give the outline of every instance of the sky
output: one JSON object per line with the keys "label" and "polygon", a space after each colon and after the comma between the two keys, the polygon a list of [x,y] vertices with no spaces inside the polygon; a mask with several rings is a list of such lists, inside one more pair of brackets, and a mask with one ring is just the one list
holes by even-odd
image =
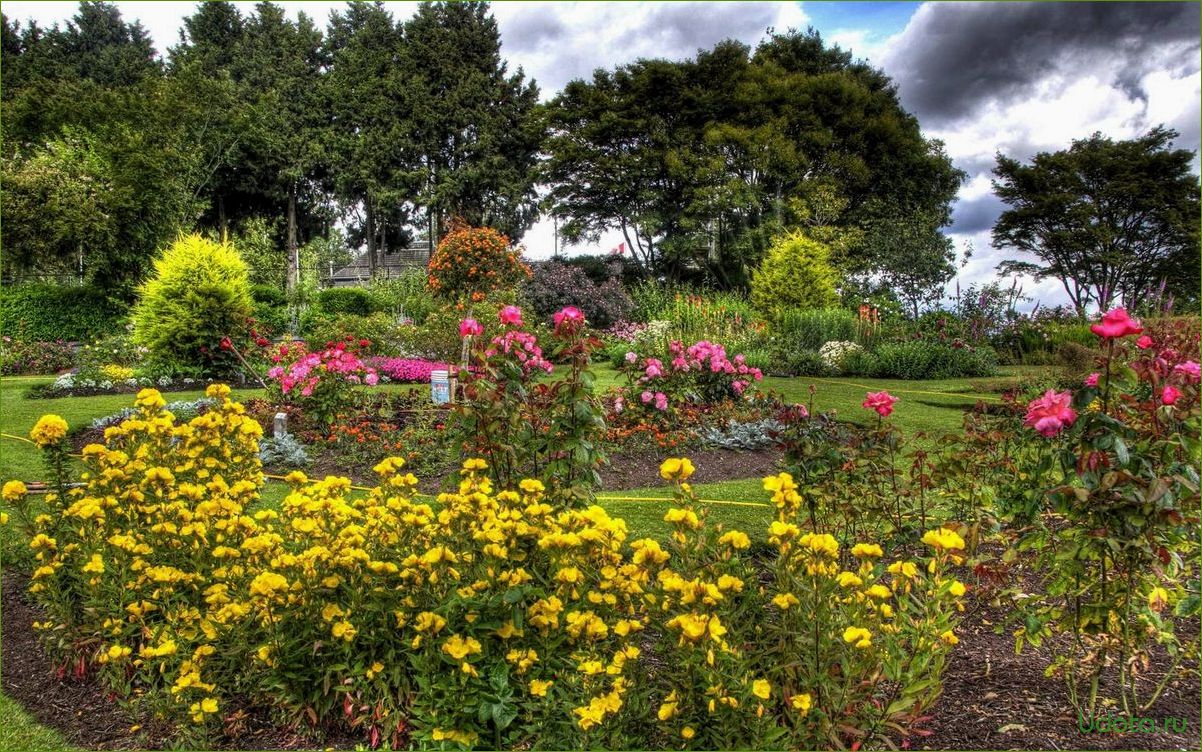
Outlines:
{"label": "sky", "polygon": [[[882,69],[896,82],[903,106],[917,117],[926,137],[941,139],[954,163],[968,175],[953,206],[953,223],[947,230],[959,250],[974,249],[948,289],[993,280],[995,266],[1009,255],[990,244],[990,229],[1003,207],[992,193],[991,172],[997,152],[1025,160],[1041,151],[1061,150],[1097,131],[1111,138],[1133,138],[1162,123],[1178,131],[1177,147],[1195,151],[1194,168],[1198,173],[1202,92],[1200,4],[1189,2],[622,2],[518,2],[493,3],[506,59],[538,82],[543,99],[551,98],[567,81],[641,58],[683,59],[730,37],[754,46],[771,29],[815,27],[825,38]],[[194,2],[117,2],[124,16],[140,20],[162,52],[178,41],[181,19],[193,11]],[[11,18],[34,19],[44,25],[70,18],[76,2],[4,2],[3,12]],[[539,221],[523,240],[529,258],[550,256],[554,234],[549,220]],[[1067,302],[1056,281],[1024,281],[1023,292],[1046,305]],[[282,2],[291,15],[303,11],[323,24],[339,2]],[[616,232],[596,246],[572,247],[567,252],[606,252],[621,241]],[[387,2],[397,19],[410,16],[417,3]],[[238,3],[246,13],[254,3]]]}

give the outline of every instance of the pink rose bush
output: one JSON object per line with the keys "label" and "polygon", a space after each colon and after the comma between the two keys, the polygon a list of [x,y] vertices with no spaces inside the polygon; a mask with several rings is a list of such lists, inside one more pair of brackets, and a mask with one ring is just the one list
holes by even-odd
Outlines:
{"label": "pink rose bush", "polygon": [[379,381],[378,371],[361,360],[356,350],[356,344],[344,342],[334,343],[319,351],[309,352],[302,342],[285,343],[270,357],[274,364],[267,372],[270,389],[277,390],[279,400],[298,405],[310,417],[321,423],[332,423],[338,412],[350,407],[354,400],[353,388],[358,385],[375,386]]}
{"label": "pink rose bush", "polygon": [[752,383],[762,380],[763,376],[760,369],[748,366],[742,354],[730,358],[722,344],[702,340],[686,348],[680,341],[674,341],[670,344],[667,358],[649,357],[642,358],[633,351],[627,353],[624,359],[630,389],[639,396],[640,403],[661,412],[667,411],[672,403],[712,403],[733,398],[741,398]]}

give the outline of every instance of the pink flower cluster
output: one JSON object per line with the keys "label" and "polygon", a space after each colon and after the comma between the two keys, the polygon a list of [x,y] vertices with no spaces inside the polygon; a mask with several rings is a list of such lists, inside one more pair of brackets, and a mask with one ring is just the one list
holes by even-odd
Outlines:
{"label": "pink flower cluster", "polygon": [[490,345],[485,352],[485,357],[490,359],[501,353],[515,357],[521,365],[524,373],[529,373],[535,370],[542,370],[550,374],[553,369],[553,365],[543,357],[542,351],[534,335],[518,329],[511,329],[493,338]]}
{"label": "pink flower cluster", "polygon": [[669,394],[678,389],[687,390],[686,383],[697,389],[703,399],[719,398],[743,394],[752,381],[760,381],[763,377],[760,369],[748,366],[742,354],[730,358],[721,344],[703,340],[686,348],[680,341],[673,341],[669,347],[669,363],[654,357],[642,359],[633,351],[626,354],[625,361],[639,375],[635,383],[642,387],[640,401],[661,411],[666,410],[670,401]]}
{"label": "pink flower cluster", "polygon": [[379,377],[376,370],[365,365],[355,353],[346,349],[345,343],[340,342],[320,352],[304,352],[303,347],[282,345],[279,352],[272,356],[272,361],[278,364],[290,357],[300,356],[295,360],[284,365],[277,365],[268,370],[268,377],[279,382],[282,392],[287,395],[296,389],[303,397],[310,397],[323,378],[332,376],[348,383],[374,385],[378,383]]}
{"label": "pink flower cluster", "polygon": [[430,381],[431,373],[436,370],[453,370],[449,365],[445,363],[416,358],[376,357],[369,360],[369,365],[375,369],[380,375],[397,382],[416,383],[426,383]]}

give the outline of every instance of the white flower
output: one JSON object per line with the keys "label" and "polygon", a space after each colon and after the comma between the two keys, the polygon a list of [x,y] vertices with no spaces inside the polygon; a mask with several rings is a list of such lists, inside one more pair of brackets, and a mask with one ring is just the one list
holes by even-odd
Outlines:
{"label": "white flower", "polygon": [[841,370],[845,359],[853,353],[860,352],[863,348],[854,342],[846,341],[831,341],[823,344],[819,351],[820,358],[827,367],[837,370]]}

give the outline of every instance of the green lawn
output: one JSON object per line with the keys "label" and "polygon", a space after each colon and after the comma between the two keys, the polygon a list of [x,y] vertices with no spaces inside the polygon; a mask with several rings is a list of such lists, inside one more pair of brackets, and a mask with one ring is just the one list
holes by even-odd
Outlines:
{"label": "green lawn", "polygon": [[0,750],[23,751],[29,752],[72,751],[78,749],[67,743],[57,731],[40,725],[14,700],[0,693]]}

